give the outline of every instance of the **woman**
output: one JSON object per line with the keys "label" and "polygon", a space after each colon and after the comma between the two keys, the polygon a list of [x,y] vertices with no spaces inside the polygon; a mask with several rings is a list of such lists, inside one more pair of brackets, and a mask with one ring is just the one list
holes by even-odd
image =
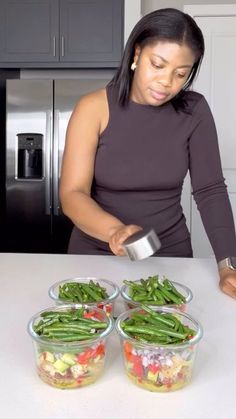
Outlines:
{"label": "woman", "polygon": [[[143,228],[154,228],[163,244],[156,256],[193,257],[190,237],[180,203],[182,187],[186,172],[190,172],[193,191],[205,228],[214,251],[217,262],[236,254],[236,239],[232,213],[222,172],[215,126],[208,104],[202,95],[189,89],[199,69],[204,53],[204,41],[201,31],[191,17],[175,9],[168,8],[155,11],[143,17],[134,28],[127,42],[121,63],[113,79],[106,88],[84,96],[76,106],[69,121],[62,170],[60,193],[63,211],[75,224],[69,244],[69,253],[124,255],[122,244],[127,237]],[[220,265],[220,287],[226,293],[236,298],[236,271]]]}

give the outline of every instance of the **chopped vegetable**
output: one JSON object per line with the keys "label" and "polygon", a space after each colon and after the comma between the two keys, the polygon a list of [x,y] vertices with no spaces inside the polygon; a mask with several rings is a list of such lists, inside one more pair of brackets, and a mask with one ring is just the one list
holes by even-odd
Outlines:
{"label": "chopped vegetable", "polygon": [[[120,322],[120,327],[125,333],[127,337],[123,339],[123,351],[125,367],[128,377],[136,384],[141,387],[152,391],[163,392],[180,389],[190,381],[191,377],[196,348],[196,345],[191,344],[191,338],[196,335],[196,331],[181,322],[180,315],[164,312],[157,312],[146,306],[142,306],[140,310],[136,310],[130,313],[130,317]],[[177,346],[183,344],[183,347]]]}
{"label": "chopped vegetable", "polygon": [[158,275],[150,276],[146,279],[140,279],[140,281],[132,281],[126,280],[122,281],[128,286],[128,295],[134,302],[138,303],[142,303],[148,305],[154,305],[158,306],[171,304],[180,305],[186,303],[186,297],[179,292],[171,281],[164,277],[161,281]]}
{"label": "chopped vegetable", "polygon": [[85,304],[88,303],[100,301],[107,299],[109,296],[105,288],[101,286],[98,282],[96,283],[92,280],[90,280],[89,283],[77,282],[67,282],[62,285],[60,284],[58,297],[65,301]]}
{"label": "chopped vegetable", "polygon": [[41,317],[39,321],[34,327],[34,331],[40,336],[47,339],[57,341],[64,341],[68,342],[86,340],[91,339],[100,334],[100,330],[101,331],[107,328],[107,323],[100,321],[96,318],[96,312],[92,311],[88,311],[91,315],[90,319],[87,319],[88,310],[82,307],[78,309],[73,309],[66,311],[61,312],[57,311],[44,312]]}
{"label": "chopped vegetable", "polygon": [[87,282],[69,281],[59,285],[58,294],[58,298],[62,301],[66,303],[94,304],[99,308],[106,312],[108,316],[113,315],[113,302],[109,300],[109,295],[105,287],[101,286],[99,283],[94,281],[91,279]]}
{"label": "chopped vegetable", "polygon": [[[55,387],[63,389],[81,387],[95,382],[102,373],[104,369],[105,357],[105,339],[100,335],[108,326],[107,321],[101,321],[101,314],[98,310],[81,307],[61,311],[57,310],[53,311],[46,311],[42,313],[38,321],[33,327],[34,332],[42,339],[35,343],[37,370],[38,374],[43,381]],[[102,318],[106,317],[104,313]]]}
{"label": "chopped vegetable", "polygon": [[188,327],[182,324],[180,320],[176,316],[169,313],[157,313],[149,307],[142,305],[143,312],[139,313],[132,313],[129,319],[122,322],[121,327],[126,334],[135,339],[142,342],[162,344],[180,344],[185,342],[194,336],[196,332]]}

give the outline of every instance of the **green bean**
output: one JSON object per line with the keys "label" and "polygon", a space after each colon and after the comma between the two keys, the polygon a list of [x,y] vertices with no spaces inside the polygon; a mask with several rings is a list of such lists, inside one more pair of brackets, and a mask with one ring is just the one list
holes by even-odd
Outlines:
{"label": "green bean", "polygon": [[90,323],[85,323],[82,321],[80,321],[78,322],[69,323],[68,326],[68,327],[73,325],[73,326],[77,327],[77,326],[84,329],[85,331],[86,329],[88,330],[92,328],[99,329],[105,329],[107,327],[107,323],[105,322],[98,321],[94,321]]}
{"label": "green bean", "polygon": [[68,335],[66,334],[62,334],[59,336],[53,336],[52,334],[52,337],[54,337],[59,340],[66,342],[81,341],[86,340],[88,340],[94,337],[91,335],[82,335],[72,334]]}
{"label": "green bean", "polygon": [[180,305],[182,302],[177,296],[170,291],[168,290],[164,287],[162,288],[162,292],[167,300],[168,298],[170,302],[173,302],[177,304],[178,305]]}
{"label": "green bean", "polygon": [[158,275],[150,276],[146,279],[141,278],[140,282],[124,280],[124,284],[128,285],[128,293],[131,299],[137,302],[148,302],[149,305],[162,305],[175,304],[180,305],[186,302],[186,298],[175,288],[173,283],[164,277],[163,281],[160,281]]}
{"label": "green bean", "polygon": [[159,330],[155,330],[154,328],[149,328],[149,327],[145,325],[146,326],[139,325],[135,326],[129,325],[123,325],[123,329],[125,332],[140,333],[155,336],[163,336],[163,333],[159,332]]}
{"label": "green bean", "polygon": [[127,280],[122,281],[125,283],[123,284],[130,285],[132,287],[139,287],[142,285],[132,282],[134,281]]}
{"label": "green bean", "polygon": [[82,334],[90,336],[90,335],[95,333],[95,329],[91,329],[91,331],[86,331],[82,329],[79,329],[72,327],[66,329],[53,327],[52,328],[44,329],[44,335],[53,335],[58,333],[59,335],[63,333],[63,334],[67,334],[67,335],[71,333],[80,335]]}
{"label": "green bean", "polygon": [[83,303],[83,296],[81,291],[79,287],[78,286],[74,286],[76,287],[73,287],[72,291],[74,295],[75,299],[75,301],[77,301],[81,303]]}
{"label": "green bean", "polygon": [[183,333],[177,332],[176,331],[162,328],[157,330],[159,331],[159,332],[165,335],[178,338],[183,340],[187,337],[187,333]]}
{"label": "green bean", "polygon": [[146,288],[146,281],[142,278],[141,277],[140,281],[144,288]]}
{"label": "green bean", "polygon": [[107,298],[108,297],[107,292],[105,288],[101,286],[100,285],[97,281],[96,285],[93,280],[90,280],[89,284],[96,293],[100,294],[100,298],[103,299]]}
{"label": "green bean", "polygon": [[128,318],[130,319],[126,319],[125,323],[131,325],[135,324],[135,322],[133,318]]}
{"label": "green bean", "polygon": [[179,320],[178,320],[176,316],[172,316],[172,318],[175,323],[174,330],[176,331],[180,331],[180,324],[181,324]]}
{"label": "green bean", "polygon": [[60,292],[62,293],[62,297],[69,300],[69,301],[76,302],[76,299],[74,293],[73,293],[71,288],[67,287],[68,288],[64,288],[64,289],[59,291],[60,294]]}
{"label": "green bean", "polygon": [[143,294],[139,293],[141,294],[135,295],[133,296],[133,300],[139,302],[139,301],[143,301],[146,300],[147,297],[146,294],[142,293]]}
{"label": "green bean", "polygon": [[173,285],[166,277],[163,282],[163,284],[168,286],[170,291],[178,297],[179,297],[182,302],[185,303],[186,301],[185,295],[184,297]]}
{"label": "green bean", "polygon": [[95,329],[89,326],[85,326],[84,324],[68,323],[66,324],[58,323],[54,323],[52,327],[50,326],[45,326],[43,330],[45,331],[54,329],[61,330],[68,330],[72,328],[75,330],[81,330],[90,332],[91,329]]}
{"label": "green bean", "polygon": [[177,316],[170,313],[157,313],[149,307],[142,305],[143,311],[131,313],[130,317],[122,322],[121,323],[121,327],[124,332],[141,342],[149,342],[162,345],[169,344],[174,344],[182,343],[190,339],[196,332],[188,327],[188,326],[181,323]]}
{"label": "green bean", "polygon": [[[84,340],[86,337],[91,338],[91,336],[100,335],[101,331],[107,328],[107,323],[93,319],[86,319],[80,316],[84,316],[87,311],[84,307],[75,310],[73,309],[69,311],[65,312],[52,311],[41,317],[39,321],[34,327],[34,331],[40,336],[44,337],[48,339],[61,339],[61,335],[67,337],[64,341],[70,341],[69,336],[72,335],[77,335],[79,340]],[[83,335],[83,338],[79,337]],[[75,341],[74,337],[72,340]]]}
{"label": "green bean", "polygon": [[154,318],[159,319],[159,321],[172,327],[173,327],[175,323],[171,319],[165,318],[165,316],[156,312],[149,307],[144,305],[140,306],[147,312],[153,316]]}
{"label": "green bean", "polygon": [[[141,313],[135,312],[131,315],[133,316],[128,320],[144,321],[146,317],[147,316],[142,315]],[[128,322],[127,320],[126,323]]]}
{"label": "green bean", "polygon": [[145,305],[159,306],[162,306],[163,304],[163,302],[161,301],[148,300],[144,300],[140,302]]}
{"label": "green bean", "polygon": [[109,297],[105,288],[100,286],[99,282],[95,283],[92,279],[88,283],[78,282],[67,282],[59,286],[58,297],[66,301],[83,303],[100,301],[105,299]]}
{"label": "green bean", "polygon": [[179,322],[178,331],[182,333],[183,331],[184,333],[184,329],[182,324],[180,323],[182,322]]}
{"label": "green bean", "polygon": [[104,322],[99,322],[96,320],[89,319],[85,318],[80,318],[79,321],[81,323],[89,325],[92,327],[96,326],[98,329],[100,326],[101,324],[104,328],[104,324],[105,325],[107,324]]}
{"label": "green bean", "polygon": [[163,302],[164,305],[165,301],[165,300],[160,290],[159,289],[155,289],[155,295],[157,296],[158,300],[161,300],[159,301]]}
{"label": "green bean", "polygon": [[77,309],[74,314],[77,318],[82,319],[84,319],[83,316],[85,312],[85,308],[83,307],[81,307]]}
{"label": "green bean", "polygon": [[49,319],[42,323],[43,322],[39,322],[34,328],[34,331],[37,333],[41,332],[44,328],[46,324],[48,326],[55,323],[58,321],[58,316],[54,316],[54,318]]}
{"label": "green bean", "polygon": [[188,332],[187,333],[194,336],[195,335],[195,331],[187,326],[185,326],[183,325],[184,332]]}
{"label": "green bean", "polygon": [[183,340],[187,337],[187,333],[182,333],[173,331],[173,330],[161,328],[155,329],[157,328],[146,326],[148,325],[143,326],[141,325],[133,326],[127,325],[123,325],[123,330],[126,332],[139,333],[143,333],[149,335],[157,336],[161,336],[166,335],[166,336],[175,337]]}
{"label": "green bean", "polygon": [[147,323],[163,328],[169,328],[169,326],[164,324],[164,323],[161,322],[157,319],[153,317],[149,316],[144,316]]}

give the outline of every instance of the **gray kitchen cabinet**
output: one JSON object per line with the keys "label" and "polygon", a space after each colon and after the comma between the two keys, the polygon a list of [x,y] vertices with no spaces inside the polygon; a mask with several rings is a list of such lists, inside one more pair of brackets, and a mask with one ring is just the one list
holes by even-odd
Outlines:
{"label": "gray kitchen cabinet", "polygon": [[119,0],[90,0],[86,1],[82,0],[60,0],[60,24],[61,46],[61,61],[77,61],[89,63],[103,61],[107,62],[112,61],[119,61],[121,57],[122,39],[122,2]]}
{"label": "gray kitchen cabinet", "polygon": [[21,67],[61,67],[116,67],[120,61],[123,43],[123,0],[0,0],[0,67],[4,68]]}
{"label": "gray kitchen cabinet", "polygon": [[32,62],[37,63],[42,62],[57,62],[59,57],[56,49],[56,41],[59,36],[59,26],[58,22],[59,16],[58,0],[1,0],[0,25],[0,60],[1,64],[15,64],[19,62],[27,63]]}

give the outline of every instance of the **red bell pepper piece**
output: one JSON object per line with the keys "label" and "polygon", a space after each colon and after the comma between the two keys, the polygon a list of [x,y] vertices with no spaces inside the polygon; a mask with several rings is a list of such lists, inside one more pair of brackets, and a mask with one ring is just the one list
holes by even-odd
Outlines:
{"label": "red bell pepper piece", "polygon": [[[133,373],[139,377],[140,378],[142,378],[144,374],[144,370],[142,365],[140,357],[136,357],[135,361],[133,365]],[[139,358],[139,361],[136,359]]]}
{"label": "red bell pepper piece", "polygon": [[104,355],[105,353],[105,348],[104,344],[99,344],[95,350],[94,353],[94,358],[99,355]]}
{"label": "red bell pepper piece", "polygon": [[95,350],[90,348],[87,349],[83,352],[78,355],[76,359],[77,359],[77,361],[81,364],[87,364],[89,360],[90,359],[92,358],[95,352]]}
{"label": "red bell pepper piece", "polygon": [[133,348],[131,343],[127,341],[125,341],[123,346],[124,348],[125,353],[131,353]]}

